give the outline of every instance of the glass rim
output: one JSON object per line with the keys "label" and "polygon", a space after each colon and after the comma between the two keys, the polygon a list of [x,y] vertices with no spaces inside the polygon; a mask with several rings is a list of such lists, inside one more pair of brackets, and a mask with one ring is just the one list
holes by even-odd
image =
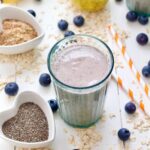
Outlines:
{"label": "glass rim", "polygon": [[[66,37],[60,40],[54,44],[49,53],[47,59],[47,63],[48,69],[51,75],[59,84],[64,86],[65,87],[78,90],[90,89],[98,86],[107,80],[110,75],[111,75],[114,65],[114,57],[112,52],[108,45],[103,41],[100,39],[94,36],[85,34],[78,34],[74,35],[71,36],[67,37]],[[99,42],[105,46],[109,53],[111,60],[111,65],[109,70],[105,77],[97,83],[89,86],[81,87],[71,86],[60,81],[60,80],[56,78],[51,68],[51,64],[49,63],[50,61],[51,55],[56,51],[56,47],[58,44],[63,42],[68,39],[68,40],[72,37],[86,37],[91,38]]]}

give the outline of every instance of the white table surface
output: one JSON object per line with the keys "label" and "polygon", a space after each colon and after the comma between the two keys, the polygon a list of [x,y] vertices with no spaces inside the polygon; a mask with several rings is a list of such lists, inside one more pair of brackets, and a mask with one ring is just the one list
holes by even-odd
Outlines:
{"label": "white table surface", "polygon": [[[102,137],[102,141],[98,142],[96,146],[91,149],[94,150],[146,150],[150,149],[149,142],[150,144],[150,129],[149,131],[150,124],[150,120],[147,120],[141,110],[137,106],[137,111],[134,115],[130,116],[125,113],[124,109],[124,105],[130,100],[127,96],[117,85],[113,80],[111,80],[108,89],[106,100],[105,108],[104,119],[99,121],[96,125],[96,129]],[[142,26],[137,23],[128,23],[125,18],[126,13],[128,11],[125,4],[125,1],[117,5],[114,1],[116,0],[110,0],[108,6],[111,11],[111,17],[112,23],[116,23],[121,29],[129,32],[130,37],[126,41],[128,52],[135,64],[137,69],[141,71],[142,67],[150,60],[150,43],[146,46],[142,47],[137,44],[135,40],[136,35],[140,32],[146,32],[149,25],[145,26]],[[30,82],[25,82],[29,79],[23,80],[22,81],[21,77],[16,76],[15,64],[0,64],[0,75],[4,77],[12,75],[19,85],[20,91],[27,90],[31,89],[37,92],[46,100],[50,99],[55,97],[53,89],[51,85],[49,88],[43,88],[39,85],[38,80],[38,74],[35,79],[34,76],[29,75],[27,71],[24,74],[24,78],[28,78],[30,76],[30,78],[34,79],[32,83]],[[68,141],[70,137],[76,135],[76,130],[63,122],[58,113],[54,114],[56,126],[56,136],[54,142],[50,145],[50,149],[55,150],[72,150],[79,147],[72,146]],[[25,9],[33,8],[38,12],[46,12],[44,13],[38,13],[39,16],[43,15],[43,20],[42,24],[45,29],[51,28],[52,31],[56,25],[58,20],[57,17],[55,19],[55,14],[51,14],[50,8],[55,2],[55,0],[43,0],[43,2],[38,4],[30,0],[25,0],[17,5]],[[128,67],[126,65],[122,57],[120,59],[125,67],[122,69],[120,68],[116,71],[121,75],[128,86],[133,87],[138,96],[139,93],[137,88],[138,84],[133,84],[133,80],[134,78]],[[12,104],[15,98],[10,98],[6,96],[3,90],[0,93],[0,111],[2,111]],[[131,132],[131,136],[130,140],[124,143],[119,140],[117,135],[117,131],[123,127],[128,128]],[[13,150],[14,147],[1,139],[0,140],[0,150]],[[39,72],[48,72],[46,62],[44,62]],[[112,49],[119,50],[115,46],[110,39],[109,44]],[[44,41],[48,43],[54,44],[55,41],[52,41],[46,37]],[[46,47],[47,49],[46,53],[43,52],[43,54],[45,61],[50,47]],[[145,81],[150,83],[150,79]],[[66,134],[65,130],[69,131]]]}

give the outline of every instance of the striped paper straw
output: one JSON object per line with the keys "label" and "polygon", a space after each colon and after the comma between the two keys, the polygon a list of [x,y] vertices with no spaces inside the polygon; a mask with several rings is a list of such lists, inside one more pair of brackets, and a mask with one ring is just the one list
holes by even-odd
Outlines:
{"label": "striped paper straw", "polygon": [[136,70],[135,65],[134,67],[133,61],[129,56],[126,50],[126,47],[122,42],[120,38],[118,33],[116,32],[115,31],[112,26],[113,25],[109,25],[108,28],[113,38],[121,51],[122,54],[125,59],[126,60],[129,67],[133,73],[136,79],[140,84],[146,95],[150,98],[150,89],[148,85],[148,84],[145,83],[140,74],[138,70]]}
{"label": "striped paper straw", "polygon": [[143,100],[145,99],[142,100],[136,97],[136,95],[133,89],[127,87],[127,86],[123,81],[121,77],[119,76],[113,71],[112,76],[115,81],[116,81],[119,86],[120,87],[127,93],[131,100],[132,101],[134,101],[146,115],[150,116],[150,110],[149,112],[150,108],[150,104],[149,101]]}

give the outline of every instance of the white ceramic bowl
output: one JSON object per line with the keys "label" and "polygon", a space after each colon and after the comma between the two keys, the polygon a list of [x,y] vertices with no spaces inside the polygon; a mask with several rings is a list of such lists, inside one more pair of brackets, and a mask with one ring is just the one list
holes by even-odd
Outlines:
{"label": "white ceramic bowl", "polygon": [[[12,107],[5,111],[1,113],[0,114],[0,137],[8,142],[13,145],[18,147],[29,148],[38,148],[47,146],[53,141],[55,133],[55,127],[53,115],[52,111],[48,103],[49,102],[44,101],[39,95],[34,92],[30,91],[26,91],[21,93],[17,96],[17,97]],[[28,102],[32,102],[36,104],[42,109],[45,114],[46,117],[48,121],[49,131],[49,135],[48,140],[40,142],[32,143],[16,141],[17,140],[13,140],[5,136],[2,131],[2,126],[4,122],[5,122],[16,115],[21,104],[22,104]]]}
{"label": "white ceramic bowl", "polygon": [[42,40],[44,36],[44,32],[37,21],[36,20],[32,15],[20,8],[13,6],[5,5],[1,4],[0,7],[0,17],[2,20],[7,19],[15,19],[26,22],[27,23],[31,25],[36,31],[38,35],[37,37],[29,41],[19,44],[8,46],[0,46],[0,53],[5,54],[14,54],[23,53],[27,51],[31,50],[37,46]]}

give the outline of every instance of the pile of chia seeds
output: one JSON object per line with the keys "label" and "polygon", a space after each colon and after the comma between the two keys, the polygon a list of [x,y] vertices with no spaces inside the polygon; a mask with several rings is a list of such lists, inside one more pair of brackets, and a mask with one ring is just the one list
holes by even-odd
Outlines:
{"label": "pile of chia seeds", "polygon": [[2,129],[3,133],[9,138],[15,140],[25,142],[37,142],[44,141],[48,139],[48,122],[46,117],[44,113],[39,106],[33,103],[29,102],[21,105],[18,112],[16,116],[10,119],[3,124]]}

